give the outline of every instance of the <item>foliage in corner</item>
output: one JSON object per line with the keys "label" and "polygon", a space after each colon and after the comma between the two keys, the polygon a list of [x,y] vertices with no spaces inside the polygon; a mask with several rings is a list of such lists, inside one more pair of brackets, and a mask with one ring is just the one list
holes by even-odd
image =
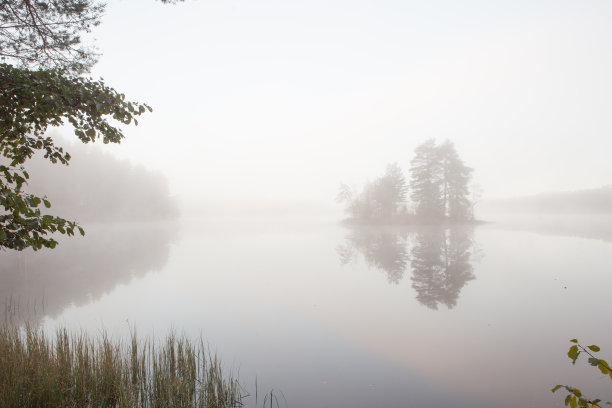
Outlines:
{"label": "foliage in corner", "polygon": [[42,69],[61,68],[71,73],[87,73],[96,61],[98,55],[93,48],[85,46],[81,40],[81,34],[90,32],[92,28],[99,25],[105,8],[105,4],[92,0],[66,0],[62,1],[44,0],[0,0],[0,57],[5,61],[24,68],[35,66]]}
{"label": "foliage in corner", "polygon": [[[71,124],[78,139],[85,143],[101,139],[106,143],[119,143],[123,137],[119,124],[137,124],[135,117],[151,109],[146,105],[126,101],[124,95],[105,85],[103,81],[96,81],[78,76],[88,72],[95,63],[99,55],[94,48],[83,43],[82,35],[99,25],[105,9],[105,4],[97,0],[0,0],[0,249],[8,248],[19,250],[30,247],[35,250],[45,247],[54,248],[58,243],[48,235],[55,232],[72,235],[77,231],[85,233],[75,222],[41,212],[52,205],[45,197],[38,197],[25,190],[29,176],[23,164],[39,150],[53,163],[67,164],[71,156],[44,134],[49,127]],[[159,0],[163,3],[173,4],[183,0]]]}
{"label": "foliage in corner", "polygon": [[67,74],[58,70],[40,70],[34,71],[0,63],[0,210],[0,239],[0,247],[21,250],[27,247],[38,249],[45,247],[53,248],[58,244],[54,239],[45,237],[48,233],[58,232],[72,236],[77,228],[82,235],[84,231],[74,222],[40,212],[42,204],[49,209],[50,204],[47,200],[24,191],[29,176],[23,164],[39,150],[53,163],[67,164],[71,156],[55,143],[53,139],[45,134],[49,126],[58,126],[68,122],[74,129],[75,135],[84,143],[101,139],[106,143],[119,143],[124,137],[118,124],[137,123],[135,117],[151,109],[148,105],[126,101],[125,96],[106,86],[103,82]]}
{"label": "foliage in corner", "polygon": [[[593,353],[596,353],[600,351],[600,347],[596,345],[592,345],[585,347],[580,344],[576,338],[569,341],[575,344],[570,347],[570,348],[567,354],[572,361],[573,366],[581,354],[584,353],[589,356],[588,361],[591,366],[598,368],[603,375],[608,376],[612,381],[612,370],[607,361],[596,357]],[[589,408],[601,407],[602,399],[592,399],[588,398],[582,394],[581,390],[575,387],[564,385],[556,385],[552,390],[553,393],[561,389],[565,389],[568,393],[565,399],[565,406],[569,406],[572,408],[582,407]],[[605,405],[612,405],[612,402],[607,401]]]}

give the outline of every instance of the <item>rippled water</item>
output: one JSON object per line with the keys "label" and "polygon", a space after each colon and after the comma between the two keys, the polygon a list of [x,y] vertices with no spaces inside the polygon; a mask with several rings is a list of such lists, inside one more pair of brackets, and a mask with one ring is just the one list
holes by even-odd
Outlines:
{"label": "rippled water", "polygon": [[523,218],[470,227],[438,228],[351,228],[326,219],[246,219],[186,220],[176,224],[91,226],[86,237],[67,240],[54,251],[0,254],[0,296],[19,301],[20,313],[51,330],[60,325],[97,332],[103,328],[115,336],[126,335],[133,326],[143,335],[163,336],[170,329],[194,337],[202,335],[228,366],[238,372],[246,388],[253,393],[256,377],[259,393],[274,388],[290,407],[562,407],[564,398],[549,391],[556,383],[567,383],[612,400],[612,385],[584,362],[572,367],[565,354],[571,337],[601,345],[605,356],[612,357],[611,295],[612,279],[612,221],[608,218]]}

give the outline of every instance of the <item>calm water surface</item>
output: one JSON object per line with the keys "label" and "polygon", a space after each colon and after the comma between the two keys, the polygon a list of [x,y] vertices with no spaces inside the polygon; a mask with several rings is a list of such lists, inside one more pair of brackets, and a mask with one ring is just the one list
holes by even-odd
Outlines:
{"label": "calm water surface", "polygon": [[572,367],[566,355],[570,337],[601,345],[609,360],[612,356],[611,294],[612,280],[612,220],[608,218],[520,218],[468,228],[349,228],[326,219],[245,219],[187,220],[175,224],[90,226],[86,237],[67,240],[55,251],[0,254],[0,296],[19,300],[21,309],[50,331],[59,325],[98,333],[103,328],[115,336],[126,336],[132,326],[142,335],[162,336],[171,329],[192,337],[202,336],[253,393],[256,377],[260,392],[271,389],[285,396],[288,407],[562,407],[564,398],[549,391],[557,383],[573,384],[602,397],[612,399],[612,386],[585,363]]}

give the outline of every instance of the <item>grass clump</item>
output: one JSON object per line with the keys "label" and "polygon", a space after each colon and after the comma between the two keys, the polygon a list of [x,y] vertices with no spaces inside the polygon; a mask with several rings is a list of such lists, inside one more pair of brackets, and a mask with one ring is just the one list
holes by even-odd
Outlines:
{"label": "grass clump", "polygon": [[26,326],[21,328],[5,324],[0,326],[0,405],[4,408],[56,407],[67,408],[207,408],[242,407],[242,386],[230,375],[226,376],[217,357],[211,354],[202,342],[194,343],[186,338],[170,334],[163,342],[141,341],[134,332],[129,342],[113,341],[105,333],[95,338],[83,333],[73,334],[64,329],[58,330],[54,336],[49,337],[42,330]]}

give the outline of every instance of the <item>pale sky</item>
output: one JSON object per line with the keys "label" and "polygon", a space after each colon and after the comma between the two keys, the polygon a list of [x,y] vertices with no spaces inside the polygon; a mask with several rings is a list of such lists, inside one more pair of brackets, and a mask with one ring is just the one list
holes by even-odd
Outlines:
{"label": "pale sky", "polygon": [[465,162],[474,169],[475,180],[488,198],[612,185],[612,120],[612,1],[505,1],[307,0],[190,0],[174,6],[147,0],[110,0],[102,25],[93,32],[102,56],[92,73],[132,99],[150,104],[155,111],[141,118],[139,127],[126,127],[126,141],[108,149],[116,155],[165,173],[175,194],[189,198],[219,199],[236,198],[311,200],[333,203],[340,181],[359,185],[382,174],[387,163],[396,161],[407,171],[414,147],[429,138],[451,139]]}

